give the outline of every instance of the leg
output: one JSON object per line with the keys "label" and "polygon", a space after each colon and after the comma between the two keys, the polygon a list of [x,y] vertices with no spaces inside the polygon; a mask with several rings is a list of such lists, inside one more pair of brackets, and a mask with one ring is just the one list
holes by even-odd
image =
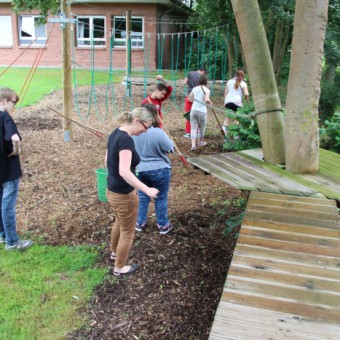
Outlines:
{"label": "leg", "polygon": [[[185,112],[187,112],[191,111],[192,105],[193,103],[188,100],[188,95],[187,97],[186,95],[185,100],[184,106]],[[185,133],[188,134],[190,134],[191,130],[191,126],[189,121],[186,119]]]}
{"label": "leg", "polygon": [[138,201],[138,197],[135,190],[128,194],[118,194],[107,191],[107,197],[110,205],[113,209],[115,211],[116,219],[112,229],[111,240],[111,251],[116,253],[115,267],[120,268],[124,267],[128,257],[130,249],[131,248],[135,231],[135,226],[137,221]]}
{"label": "leg", "polygon": [[16,244],[19,239],[16,229],[16,205],[18,194],[19,183],[19,179],[15,180],[6,182],[1,185],[0,194],[1,198],[0,215],[1,216],[0,223],[0,236],[6,239],[7,245],[12,245]]}
{"label": "leg", "polygon": [[155,199],[155,206],[157,225],[160,228],[165,227],[169,225],[168,212],[168,194],[171,176],[171,168],[164,168],[153,171],[155,172],[153,177],[154,185],[159,191],[159,193]]}
{"label": "leg", "polygon": [[198,117],[197,115],[198,111],[191,111],[190,117],[191,123],[191,134],[192,150],[195,150],[196,146],[197,130],[199,126]]}
{"label": "leg", "polygon": [[[150,197],[141,191],[138,191],[139,200],[137,224],[144,227],[147,222],[148,216],[148,210],[150,201]],[[151,182],[149,181],[148,172],[148,171],[144,172],[140,172],[137,177],[138,177],[140,181],[141,181],[148,186],[152,186]]]}
{"label": "leg", "polygon": [[199,141],[198,145],[201,146],[207,145],[205,144],[207,143],[202,140],[204,140],[205,130],[206,130],[207,114],[202,112],[200,115],[200,123],[199,134],[199,138],[198,136]]}

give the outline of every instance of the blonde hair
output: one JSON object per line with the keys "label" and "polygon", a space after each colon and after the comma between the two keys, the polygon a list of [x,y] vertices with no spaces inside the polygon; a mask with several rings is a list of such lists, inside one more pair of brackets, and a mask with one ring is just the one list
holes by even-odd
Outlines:
{"label": "blonde hair", "polygon": [[19,98],[16,92],[13,90],[7,87],[2,87],[4,88],[0,88],[0,101],[3,101],[5,99],[10,100],[12,99],[17,102],[19,99]]}
{"label": "blonde hair", "polygon": [[150,121],[150,120],[154,121],[154,117],[152,113],[147,108],[143,107],[138,107],[129,112],[123,112],[118,119],[119,124],[130,124],[133,120],[134,119],[138,119],[144,122]]}

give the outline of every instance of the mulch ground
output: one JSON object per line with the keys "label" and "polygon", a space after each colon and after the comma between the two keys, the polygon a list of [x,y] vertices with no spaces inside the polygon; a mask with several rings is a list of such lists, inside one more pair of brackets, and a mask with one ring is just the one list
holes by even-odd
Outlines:
{"label": "mulch ground", "polygon": [[[69,335],[73,339],[207,339],[221,294],[235,245],[236,230],[229,234],[225,233],[227,219],[240,213],[240,192],[217,179],[191,167],[186,170],[178,154],[172,154],[172,179],[169,197],[169,215],[174,228],[168,235],[160,235],[155,225],[154,207],[150,206],[150,218],[146,232],[136,234],[128,262],[137,262],[142,267],[134,274],[127,278],[117,279],[109,275],[97,289],[88,306],[80,312],[87,316],[88,321],[85,327]],[[55,92],[36,105],[19,110],[14,117],[23,138],[23,152],[21,157],[24,174],[20,186],[17,210],[19,231],[33,238],[37,243],[53,245],[90,245],[99,247],[101,255],[98,265],[107,267],[109,274],[113,265],[108,261],[110,232],[114,217],[110,207],[98,200],[95,169],[103,167],[106,142],[73,123],[73,141],[66,143],[63,139],[62,119],[48,108],[62,112],[62,93]],[[179,104],[166,107],[164,122],[183,155],[197,156],[222,151],[223,140],[213,116],[209,117],[206,140],[209,144],[193,153],[190,149],[190,140],[184,138],[184,122],[183,113]],[[87,119],[80,123],[109,134],[117,125],[116,114],[104,115],[104,106],[97,109],[93,107]],[[80,111],[85,112],[89,104],[87,88],[78,94]],[[116,107],[121,108],[129,105],[124,100],[124,88],[118,86],[116,90]],[[99,105],[105,105],[105,90],[97,92]],[[142,98],[137,93],[133,99],[138,106]],[[80,121],[76,114],[73,119]]]}

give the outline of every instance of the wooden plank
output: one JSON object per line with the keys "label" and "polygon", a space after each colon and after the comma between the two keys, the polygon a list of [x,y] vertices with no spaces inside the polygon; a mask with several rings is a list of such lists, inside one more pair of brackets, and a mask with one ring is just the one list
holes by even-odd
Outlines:
{"label": "wooden plank", "polygon": [[[283,185],[278,181],[272,180],[269,172],[262,168],[233,154],[221,154],[213,156],[213,157],[221,162],[225,167],[234,169],[234,171],[247,181],[250,182],[258,188],[258,190],[272,192],[292,194],[297,194],[300,196],[304,194],[298,190]],[[272,188],[278,189],[273,191]],[[211,157],[209,158],[213,161]]]}
{"label": "wooden plank", "polygon": [[311,304],[289,300],[282,299],[268,296],[260,296],[247,292],[231,290],[223,290],[222,300],[229,303],[252,307],[258,307],[256,308],[266,309],[270,311],[293,314],[296,314],[300,317],[305,317],[331,323],[339,323],[340,317],[340,310],[332,306],[326,306]]}
{"label": "wooden plank", "polygon": [[258,211],[252,210],[250,215],[249,207],[245,215],[245,220],[248,225],[251,219],[255,219],[268,221],[275,220],[278,224],[282,223],[285,224],[289,224],[303,226],[308,226],[313,225],[311,226],[322,228],[322,227],[337,230],[339,230],[339,222],[335,220],[331,220],[327,219],[326,221],[309,218],[309,215],[299,219],[295,216],[291,216],[282,214],[275,216],[269,212]]}
{"label": "wooden plank", "polygon": [[253,191],[254,189],[256,192],[257,188],[256,187],[248,183],[241,178],[225,171],[222,169],[218,169],[213,166],[206,160],[201,157],[191,157],[193,158],[188,158],[187,161],[193,165],[198,167],[200,168],[206,172],[211,174],[232,186],[237,188],[241,190]]}
{"label": "wooden plank", "polygon": [[329,200],[324,198],[316,198],[296,196],[280,194],[275,194],[275,195],[268,193],[256,192],[252,192],[250,199],[260,199],[264,200],[271,201],[279,200],[291,203],[303,204],[308,203],[309,205],[328,206],[335,207],[336,209],[336,202],[333,200]]}
{"label": "wooden plank", "polygon": [[336,247],[340,247],[340,238],[330,238],[310,235],[308,234],[300,234],[293,232],[288,233],[280,230],[271,230],[260,228],[255,228],[251,226],[249,227],[242,226],[242,235],[245,235],[249,237],[266,238],[268,239],[292,242],[296,242],[301,244],[305,244],[319,246],[324,246],[336,248]]}
{"label": "wooden plank", "polygon": [[[283,313],[271,311],[272,312],[258,308],[237,305],[221,301],[216,313],[214,325],[210,336],[215,336],[227,339],[226,335],[234,339],[239,335],[241,338],[243,334],[239,334],[237,330],[230,329],[228,325],[237,325],[238,324],[247,326],[258,325],[269,330],[279,331],[281,332],[277,338],[278,339],[282,339],[285,334],[291,335],[292,339],[296,339],[296,336],[301,335],[307,336],[312,340],[314,336],[318,339],[331,339],[338,340],[340,332],[340,324],[320,322],[314,319],[301,317],[293,314]],[[258,339],[270,339],[262,337]],[[259,325],[259,320],[261,320],[261,324]],[[250,339],[255,339],[254,337],[250,337]]]}
{"label": "wooden plank", "polygon": [[336,249],[328,247],[318,246],[305,244],[301,244],[294,242],[286,242],[274,240],[265,239],[261,238],[250,237],[241,234],[238,239],[238,242],[245,244],[273,249],[279,249],[284,250],[304,253],[312,255],[334,256],[340,258],[340,249]]}
{"label": "wooden plank", "polygon": [[277,194],[275,195],[263,193],[257,193],[259,194],[254,193],[248,202],[252,205],[252,202],[270,202],[269,205],[286,206],[292,208],[296,208],[300,209],[302,205],[305,209],[307,205],[312,207],[317,206],[320,210],[329,209],[336,209],[336,202],[333,200],[306,197],[306,198],[298,196],[298,197],[290,195],[285,195]]}
{"label": "wooden plank", "polygon": [[[283,300],[285,301],[305,303],[309,305],[329,307],[336,309],[340,312],[340,296],[335,294],[336,293],[314,290],[303,289],[291,286],[285,286],[277,284],[271,284],[263,281],[259,282],[250,279],[230,276],[227,281],[223,290],[223,301],[225,295],[232,291],[243,294],[247,293],[256,296],[268,297],[279,301]],[[280,305],[278,302],[277,311],[280,311]],[[258,304],[259,309],[263,307]]]}
{"label": "wooden plank", "polygon": [[[200,157],[208,162],[217,169],[222,170],[228,171],[228,172],[233,174],[247,183],[249,183],[254,186],[258,189],[259,188],[268,192],[275,193],[280,193],[280,190],[275,184],[267,183],[261,179],[254,176],[250,173],[239,169],[238,165],[228,163],[225,159],[220,157],[220,155],[216,155],[212,156],[211,155]],[[302,195],[299,191],[297,194]]]}
{"label": "wooden plank", "polygon": [[308,254],[304,254],[300,252],[296,252],[283,249],[274,249],[261,247],[245,244],[238,243],[236,248],[234,254],[245,256],[275,260],[293,264],[296,263],[325,268],[329,268],[333,270],[340,270],[340,258],[333,256],[327,256],[317,255],[311,256]]}
{"label": "wooden plank", "polygon": [[340,237],[340,232],[337,228],[331,229],[327,227],[301,226],[302,225],[291,224],[274,221],[262,220],[258,220],[250,218],[248,220],[247,218],[243,220],[242,229],[247,228],[251,228],[253,227],[258,229],[271,230],[275,230],[283,232],[293,233],[300,234],[309,234],[310,236],[314,236],[339,239]]}
{"label": "wooden plank", "polygon": [[257,269],[261,269],[271,271],[283,273],[288,273],[300,275],[310,277],[323,278],[326,280],[340,280],[340,268],[337,270],[331,270],[323,267],[317,266],[306,265],[304,262],[303,264],[297,263],[289,263],[271,259],[265,258],[261,258],[245,256],[234,253],[232,261],[232,266],[240,266]]}
{"label": "wooden plank", "polygon": [[250,218],[244,218],[242,224],[242,229],[252,227],[256,228],[269,229],[274,229],[286,232],[292,232],[302,234],[307,234],[324,237],[331,238],[340,238],[340,230],[336,228],[330,229],[327,227],[304,226],[293,224],[288,224],[280,222],[274,221],[254,219]]}
{"label": "wooden plank", "polygon": [[[263,204],[251,204],[247,210],[247,214],[252,214],[253,210],[255,212],[267,214],[268,213],[272,214],[277,221],[281,221],[283,215],[287,215],[287,214],[291,217],[295,217],[303,219],[308,215],[308,220],[322,220],[332,222],[336,222],[338,218],[338,214],[336,210],[330,209],[327,211],[321,211],[316,207],[312,207],[315,208],[311,210],[309,206],[304,206],[304,209],[291,209],[286,207],[278,206],[274,206],[270,204],[272,202],[268,202]],[[310,225],[313,225],[312,221]]]}
{"label": "wooden plank", "polygon": [[[307,179],[300,175],[294,174],[278,167],[274,165],[261,161],[256,158],[251,156],[247,153],[242,151],[236,153],[255,163],[273,171],[273,172],[281,175],[291,179],[316,191],[319,192],[329,198],[336,199],[340,202],[340,195],[335,191],[331,188],[322,186]],[[336,186],[336,184],[333,185]]]}
{"label": "wooden plank", "polygon": [[[293,195],[297,192],[301,192],[300,196],[304,195],[308,196],[313,193],[315,193],[315,191],[309,188],[289,179],[286,177],[272,172],[243,158],[236,154],[232,153],[223,153],[218,156],[226,159],[230,162],[234,161],[234,165],[238,168],[242,167],[242,165],[245,167],[246,171],[251,172],[258,178],[260,178],[266,183],[270,183],[278,187],[283,194],[288,194]],[[261,190],[258,186],[259,191],[265,191]]]}
{"label": "wooden plank", "polygon": [[[332,295],[335,294],[339,297],[333,297],[332,304],[335,300],[336,306],[340,306],[340,280],[329,280],[322,278],[310,277],[301,275],[298,273],[280,273],[276,271],[271,271],[266,269],[245,267],[244,266],[232,265],[229,271],[226,286],[233,287],[232,282],[240,280],[243,282],[249,282],[251,286],[254,283],[254,290],[256,290],[256,282],[262,282],[257,284],[261,287],[265,285],[269,286],[271,285],[275,286],[273,290],[282,290],[283,287],[294,286],[294,288],[301,288],[310,292],[322,292],[323,293],[328,292]],[[299,290],[296,296],[301,296],[301,291]],[[329,305],[331,304],[327,303],[325,304]],[[312,293],[309,295],[313,296]]]}

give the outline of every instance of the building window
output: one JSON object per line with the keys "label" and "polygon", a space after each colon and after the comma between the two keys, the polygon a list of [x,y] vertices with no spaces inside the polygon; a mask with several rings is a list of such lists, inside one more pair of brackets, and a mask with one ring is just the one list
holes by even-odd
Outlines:
{"label": "building window", "polygon": [[11,16],[0,16],[0,32],[6,32],[6,34],[0,34],[0,46],[3,47],[11,47],[13,46],[12,29],[12,23]]}
{"label": "building window", "polygon": [[38,24],[39,18],[38,16],[19,16],[19,39],[20,45],[28,45],[32,43],[35,45],[44,45],[46,41],[47,36],[46,31],[46,24]]}
{"label": "building window", "polygon": [[[131,44],[132,48],[144,48],[143,29],[143,17],[131,17]],[[118,17],[114,17],[113,22],[113,27],[114,47],[126,47],[126,17]]]}
{"label": "building window", "polygon": [[106,39],[105,34],[106,30],[105,29],[105,17],[92,17],[78,16],[77,19],[78,20],[77,25],[77,46],[105,46],[105,41]]}

